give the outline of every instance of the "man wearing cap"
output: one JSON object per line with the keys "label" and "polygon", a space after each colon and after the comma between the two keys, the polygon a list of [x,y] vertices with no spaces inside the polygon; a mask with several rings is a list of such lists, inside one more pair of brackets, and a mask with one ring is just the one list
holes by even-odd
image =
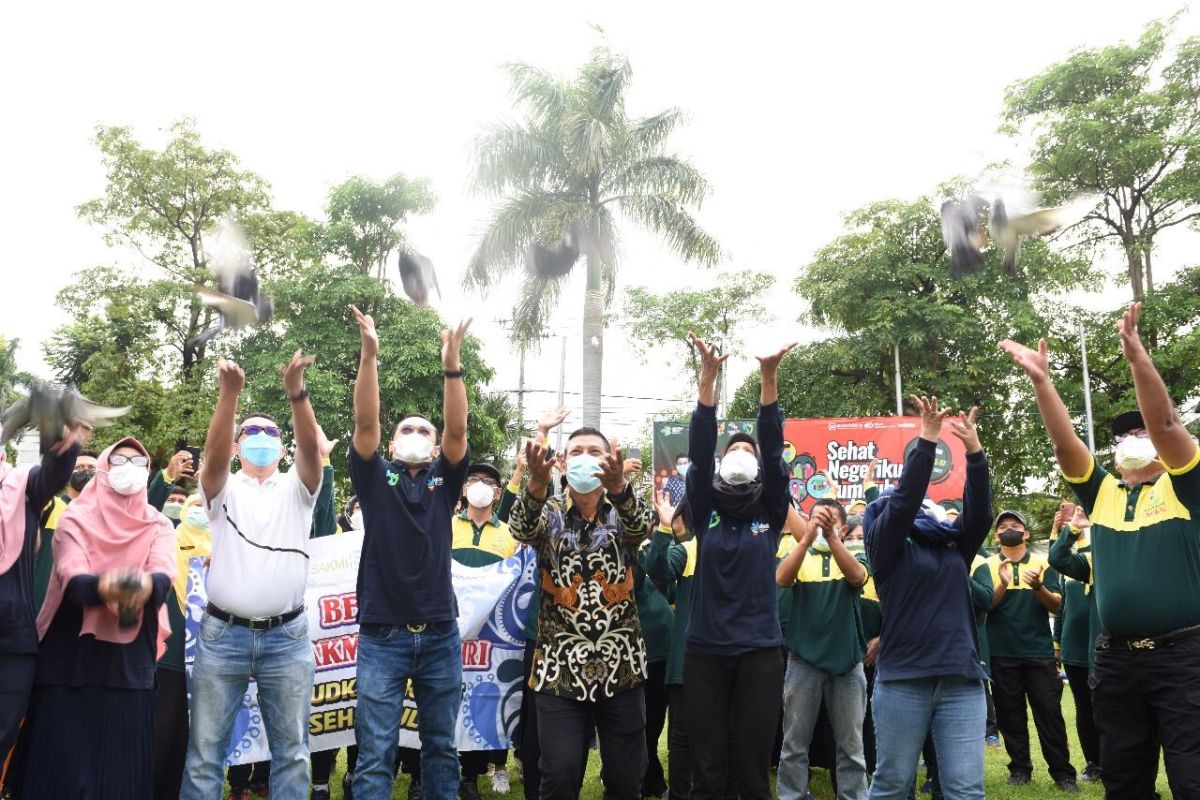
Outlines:
{"label": "man wearing cap", "polygon": [[1116,477],[1103,468],[1076,434],[1070,415],[1051,381],[1045,340],[1035,350],[1008,340],[1000,345],[1029,376],[1061,470],[1092,524],[1092,571],[1101,631],[1097,639],[1092,686],[1095,715],[1101,736],[1102,777],[1108,797],[1135,800],[1153,797],[1158,762],[1157,743],[1161,743],[1171,793],[1176,797],[1200,797],[1200,468],[1200,449],[1183,422],[1138,333],[1140,303],[1134,303],[1117,323],[1124,357],[1130,365],[1140,418],[1125,414],[1114,422]]}
{"label": "man wearing cap", "polygon": [[1045,558],[1027,549],[1029,533],[1024,517],[1017,511],[1005,510],[996,518],[995,531],[1001,550],[987,559],[993,590],[992,608],[987,626],[995,704],[1000,731],[1010,759],[1008,784],[1017,785],[1030,783],[1032,771],[1026,714],[1026,697],[1031,707],[1043,755],[1056,786],[1065,792],[1078,792],[1075,769],[1071,764],[1064,719],[1061,710],[1062,685],[1056,665],[1050,617],[1061,608],[1061,586],[1058,574],[1048,566]]}

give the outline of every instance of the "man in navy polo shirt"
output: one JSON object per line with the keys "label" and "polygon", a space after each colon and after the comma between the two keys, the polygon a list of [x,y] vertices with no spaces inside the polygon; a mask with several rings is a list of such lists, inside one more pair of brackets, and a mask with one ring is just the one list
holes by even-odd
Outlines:
{"label": "man in navy polo shirt", "polygon": [[461,657],[456,605],[451,579],[451,521],[469,466],[466,435],[468,406],[460,360],[461,344],[471,320],[442,333],[442,360],[445,373],[443,416],[445,425],[439,453],[436,427],[423,415],[411,414],[400,420],[389,447],[390,463],[377,453],[381,439],[377,361],[379,341],[372,318],[352,307],[361,335],[360,365],[354,395],[355,427],[350,455],[350,476],[363,513],[365,533],[357,586],[359,633],[356,728],[359,756],[352,789],[356,800],[385,800],[390,797],[402,707],[410,678],[419,711],[423,796],[435,800],[453,800],[459,787],[459,763],[454,734],[461,689]]}

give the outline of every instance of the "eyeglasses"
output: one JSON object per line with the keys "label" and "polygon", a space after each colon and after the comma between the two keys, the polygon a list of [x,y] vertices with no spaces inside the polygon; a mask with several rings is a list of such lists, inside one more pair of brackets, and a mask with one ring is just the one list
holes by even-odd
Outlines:
{"label": "eyeglasses", "polygon": [[279,438],[281,434],[280,430],[277,426],[263,425],[247,425],[242,428],[243,435],[252,436],[262,433],[275,438]]}
{"label": "eyeglasses", "polygon": [[422,426],[402,425],[399,429],[400,435],[409,435],[415,433],[431,437],[435,434],[432,428]]}
{"label": "eyeglasses", "polygon": [[481,476],[475,475],[467,478],[465,482],[466,485],[470,485],[479,482],[481,482],[488,486],[495,488],[499,486],[499,484],[495,479],[488,476]]}
{"label": "eyeglasses", "polygon": [[112,466],[120,466],[130,464],[141,467],[148,467],[150,462],[149,457],[141,455],[129,456],[118,454],[114,454],[109,457],[109,461]]}
{"label": "eyeglasses", "polygon": [[1129,433],[1121,434],[1114,437],[1114,441],[1118,444],[1127,439],[1132,438],[1149,438],[1149,434],[1146,432],[1135,433],[1134,431]]}

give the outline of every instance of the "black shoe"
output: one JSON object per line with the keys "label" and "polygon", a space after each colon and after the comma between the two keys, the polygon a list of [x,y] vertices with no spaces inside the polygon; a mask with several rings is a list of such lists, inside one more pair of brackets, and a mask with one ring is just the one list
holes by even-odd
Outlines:
{"label": "black shoe", "polygon": [[311,789],[310,796],[310,800],[330,800],[330,792],[328,786],[320,787],[315,786]]}
{"label": "black shoe", "polygon": [[346,772],[342,779],[342,788],[344,800],[353,800],[353,792],[352,788],[353,780],[353,772]]}
{"label": "black shoe", "polygon": [[469,778],[461,778],[457,796],[458,800],[482,800],[476,778],[473,777]]}
{"label": "black shoe", "polygon": [[407,795],[407,800],[422,800],[423,796],[420,775],[414,774],[411,779]]}
{"label": "black shoe", "polygon": [[1023,772],[1012,772],[1007,781],[1007,785],[1028,785],[1031,781],[1031,774]]}
{"label": "black shoe", "polygon": [[1055,783],[1058,789],[1066,793],[1080,793],[1080,789],[1077,784],[1076,780],[1073,778],[1063,778],[1055,781]]}
{"label": "black shoe", "polygon": [[1099,766],[1093,763],[1088,763],[1080,775],[1078,780],[1085,782],[1099,782],[1102,777],[1101,770]]}

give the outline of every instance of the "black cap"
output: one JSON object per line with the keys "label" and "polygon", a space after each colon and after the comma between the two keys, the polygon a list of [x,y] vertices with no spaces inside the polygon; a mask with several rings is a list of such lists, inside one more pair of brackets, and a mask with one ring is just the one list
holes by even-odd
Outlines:
{"label": "black cap", "polygon": [[492,477],[498,485],[502,485],[502,479],[498,470],[492,465],[484,463],[476,463],[470,465],[467,472],[467,475],[482,473]]}
{"label": "black cap", "polygon": [[1008,518],[1014,519],[1021,523],[1024,527],[1029,528],[1026,520],[1022,514],[1014,510],[1002,510],[998,515],[995,520],[993,528],[996,528],[1003,519]]}
{"label": "black cap", "polygon": [[757,454],[758,448],[757,443],[753,437],[747,433],[743,432],[738,432],[731,435],[725,447],[725,452],[727,452],[732,445],[739,442],[745,442],[750,444],[754,449]]}
{"label": "black cap", "polygon": [[1145,429],[1145,424],[1140,411],[1135,410],[1123,413],[1117,416],[1112,423],[1112,431],[1114,438],[1121,436],[1135,429]]}

